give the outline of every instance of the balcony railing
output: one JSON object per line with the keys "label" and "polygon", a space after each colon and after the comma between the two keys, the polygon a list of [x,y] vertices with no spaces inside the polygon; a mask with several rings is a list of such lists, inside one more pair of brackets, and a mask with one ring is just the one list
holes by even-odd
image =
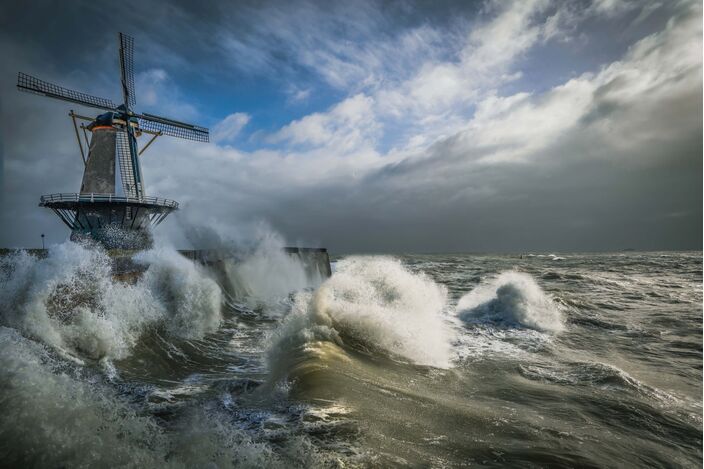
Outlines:
{"label": "balcony railing", "polygon": [[61,202],[101,203],[122,203],[147,204],[173,208],[176,209],[180,205],[176,201],[168,199],[156,197],[146,196],[140,198],[123,196],[117,196],[113,194],[87,193],[55,193],[57,194],[43,195],[40,199],[40,205],[44,205],[48,203]]}

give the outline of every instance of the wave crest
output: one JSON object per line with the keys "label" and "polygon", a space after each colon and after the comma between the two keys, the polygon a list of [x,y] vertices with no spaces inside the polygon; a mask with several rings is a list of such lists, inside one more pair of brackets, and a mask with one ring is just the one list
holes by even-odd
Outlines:
{"label": "wave crest", "polygon": [[593,362],[571,362],[561,366],[536,364],[519,365],[518,372],[527,379],[563,385],[584,386],[591,386],[609,390],[633,391],[653,399],[666,402],[672,402],[677,401],[675,397],[665,392],[641,382],[618,367],[605,363]]}
{"label": "wave crest", "polygon": [[497,277],[480,285],[460,299],[457,306],[458,316],[466,323],[489,321],[511,326],[518,325],[542,331],[558,332],[564,330],[564,322],[560,308],[540,287],[531,275],[525,273],[515,272],[504,272]]}
{"label": "wave crest", "polygon": [[0,259],[0,324],[18,329],[25,335],[36,339],[71,357],[82,357],[94,359],[127,357],[143,332],[153,327],[162,327],[173,335],[188,338],[197,338],[216,329],[220,322],[221,293],[216,283],[202,272],[200,268],[174,251],[160,250],[138,254],[136,260],[149,264],[147,271],[133,285],[113,280],[111,258],[103,251],[68,242],[51,248],[46,258],[40,259],[22,251]]}
{"label": "wave crest", "polygon": [[339,261],[336,266],[336,272],[314,292],[302,292],[296,295],[293,308],[273,337],[269,353],[273,368],[294,349],[315,341],[327,341],[370,351],[382,351],[411,361],[417,364],[444,367],[449,366],[450,354],[449,332],[441,315],[446,304],[447,290],[424,275],[411,273],[396,259],[384,257],[351,257]]}
{"label": "wave crest", "polygon": [[278,235],[270,234],[263,238],[252,253],[243,259],[229,259],[224,261],[225,281],[228,292],[232,294],[237,301],[242,301],[248,308],[255,309],[262,313],[266,311],[277,315],[281,312],[279,307],[283,303],[288,306],[287,298],[293,292],[320,285],[323,280],[323,274],[318,271],[308,271],[304,263],[301,259],[286,252],[284,241]]}

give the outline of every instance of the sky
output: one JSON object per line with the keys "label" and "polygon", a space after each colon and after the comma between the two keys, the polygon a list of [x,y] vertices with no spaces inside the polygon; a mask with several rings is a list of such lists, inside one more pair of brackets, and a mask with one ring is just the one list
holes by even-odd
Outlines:
{"label": "sky", "polygon": [[211,128],[211,143],[205,144],[161,136],[141,158],[147,194],[179,200],[182,208],[157,228],[158,236],[180,247],[204,247],[218,239],[244,240],[272,229],[293,245],[328,247],[332,252],[495,252],[702,249],[702,6],[696,1],[565,0],[487,1],[379,1],[103,2],[95,1],[3,3],[0,7],[0,157],[0,247],[37,247],[43,232],[49,244],[63,242],[70,233],[52,212],[37,206],[41,194],[79,191],[82,165],[68,110],[95,116],[95,110],[16,91],[20,71],[63,86],[120,102],[117,31],[135,37],[136,109]]}

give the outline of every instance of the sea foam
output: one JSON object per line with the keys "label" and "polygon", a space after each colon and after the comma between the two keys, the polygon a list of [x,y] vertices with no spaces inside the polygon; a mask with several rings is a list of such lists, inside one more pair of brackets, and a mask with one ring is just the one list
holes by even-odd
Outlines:
{"label": "sea foam", "polygon": [[20,252],[0,259],[0,324],[17,329],[24,335],[39,340],[67,356],[77,359],[123,358],[128,356],[141,335],[150,328],[162,328],[172,335],[188,338],[198,338],[218,328],[221,316],[221,294],[218,285],[198,267],[175,252],[162,249],[139,254],[136,260],[149,264],[148,270],[133,285],[113,280],[110,256],[98,249],[90,249],[75,243],[68,242],[51,248],[46,258],[42,259]]}
{"label": "sea foam", "polygon": [[269,233],[263,236],[256,248],[242,260],[228,259],[224,263],[228,291],[239,301],[243,301],[246,306],[269,312],[279,313],[278,304],[287,299],[290,293],[312,287],[316,287],[322,283],[323,277],[322,272],[308,272],[300,259],[285,252],[285,243],[279,235]]}
{"label": "sea foam", "polygon": [[564,322],[560,308],[541,288],[530,274],[510,271],[502,273],[496,277],[482,283],[460,299],[457,305],[458,317],[466,323],[491,322],[509,326],[522,326],[541,331],[556,332],[564,330]]}
{"label": "sea foam", "polygon": [[306,436],[289,435],[273,444],[237,426],[238,422],[215,401],[196,401],[198,405],[189,406],[173,417],[168,426],[149,415],[122,393],[111,386],[87,367],[78,367],[57,358],[47,346],[24,337],[15,330],[0,326],[0,381],[2,390],[0,428],[0,440],[4,466],[11,467],[166,467],[172,468],[207,467],[332,467],[336,460],[317,449]]}
{"label": "sea foam", "polygon": [[382,352],[419,364],[440,367],[449,367],[450,355],[450,337],[443,315],[447,297],[447,290],[422,274],[412,273],[394,258],[361,256],[347,258],[337,262],[335,273],[314,292],[300,292],[296,296],[293,308],[273,337],[270,349],[270,359],[276,361],[293,349],[314,341],[329,341],[374,352]]}

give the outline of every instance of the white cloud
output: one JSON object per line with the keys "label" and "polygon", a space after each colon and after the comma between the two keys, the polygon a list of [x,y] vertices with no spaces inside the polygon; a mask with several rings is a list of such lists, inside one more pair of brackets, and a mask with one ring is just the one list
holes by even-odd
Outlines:
{"label": "white cloud", "polygon": [[[227,207],[242,206],[255,213],[266,214],[300,232],[317,218],[305,215],[312,211],[333,225],[339,211],[349,217],[370,216],[381,226],[393,219],[392,224],[412,223],[418,233],[433,231],[416,220],[469,209],[495,223],[505,217],[484,214],[492,206],[525,204],[533,198],[561,215],[582,208],[578,219],[598,227],[591,218],[603,205],[585,206],[590,197],[571,186],[567,192],[561,191],[565,200],[542,194],[567,183],[592,191],[621,167],[667,164],[668,156],[659,151],[663,148],[679,148],[680,142],[692,142],[687,136],[697,132],[702,120],[690,122],[692,113],[678,103],[701,95],[701,26],[698,15],[692,11],[673,21],[662,32],[653,34],[634,44],[622,59],[591,73],[586,73],[540,93],[520,92],[504,97],[488,86],[477,95],[474,114],[466,118],[453,114],[451,102],[438,126],[450,133],[440,139],[432,130],[411,135],[405,145],[384,154],[376,149],[389,121],[379,109],[379,94],[357,93],[325,111],[311,114],[288,124],[269,138],[281,147],[277,150],[242,154],[231,148],[189,148],[189,161],[197,161],[204,178],[192,190],[221,193],[235,186],[237,195]],[[511,52],[500,46],[505,58],[491,66],[503,72],[510,70],[511,58],[526,48],[520,44]],[[530,196],[523,192],[526,185],[535,185],[543,172],[561,174],[542,189],[531,188]],[[437,64],[428,70],[455,70],[447,75],[464,81],[457,64]],[[509,35],[510,25],[526,24],[515,19],[501,22],[501,34]],[[305,204],[297,208],[298,222],[277,214],[292,210],[298,202]],[[409,99],[421,99],[424,87],[409,86]],[[602,187],[599,191],[619,194],[619,185]],[[686,209],[671,207],[663,200],[663,214]],[[519,217],[523,208],[509,208],[512,217]],[[401,115],[398,119],[414,124],[413,116]],[[564,230],[584,225],[565,222]],[[167,196],[177,187],[163,187]],[[217,166],[208,170],[203,160]],[[465,60],[479,60],[470,53]],[[540,223],[559,223],[550,218]],[[532,14],[522,10],[523,19]],[[539,40],[531,33],[529,42]]]}
{"label": "white cloud", "polygon": [[593,0],[592,8],[597,12],[609,16],[614,16],[627,10],[634,7],[634,2],[627,0]]}
{"label": "white cloud", "polygon": [[[588,13],[575,14],[573,5],[539,2],[491,3],[463,34],[423,25],[385,36],[371,46],[366,34],[373,38],[384,21],[363,7],[344,21],[303,6],[297,17],[264,9],[253,20],[254,36],[233,37],[232,48],[253,67],[277,69],[277,58],[268,53],[277,49],[291,67],[304,65],[347,94],[334,105],[292,121],[268,135],[262,148],[248,153],[231,144],[249,121],[248,114],[232,114],[212,129],[216,144],[204,145],[180,140],[158,139],[160,155],[143,159],[148,193],[181,200],[184,209],[203,224],[215,219],[235,227],[243,220],[267,218],[293,238],[319,235],[332,247],[362,248],[372,242],[382,249],[425,248],[429,246],[489,248],[511,244],[590,241],[574,227],[591,226],[590,237],[603,226],[602,239],[607,239],[609,223],[629,224],[623,231],[634,237],[656,237],[658,227],[642,225],[644,219],[662,219],[672,213],[692,214],[671,221],[688,227],[701,210],[695,171],[702,158],[696,142],[701,139],[701,7],[694,3],[679,12],[663,30],[643,38],[617,60],[542,89],[522,80],[522,59],[536,47],[573,33]],[[180,106],[184,101],[173,88],[168,76],[157,69],[141,76],[137,99],[145,104]],[[30,163],[17,159],[6,165],[8,172],[28,179],[34,172]],[[349,36],[361,40],[334,42],[335,30],[349,25]],[[300,84],[289,95],[315,93],[315,88]],[[310,24],[320,25],[321,35],[309,34]],[[168,157],[169,170],[162,170]]]}
{"label": "white cloud", "polygon": [[449,48],[457,41],[452,30],[434,28],[424,23],[408,28],[392,28],[395,19],[389,16],[393,9],[406,9],[401,5],[383,7],[378,2],[361,0],[353,3],[339,3],[332,7],[322,7],[314,2],[273,3],[254,8],[238,5],[238,13],[247,18],[247,28],[225,27],[218,31],[218,42],[222,47],[228,64],[251,73],[287,75],[304,68],[331,87],[355,93],[382,85],[389,79],[402,79],[415,72],[422,63]]}
{"label": "white cloud", "polygon": [[306,88],[302,89],[292,85],[288,91],[289,97],[289,103],[299,103],[307,101],[311,95],[312,89],[310,88]]}
{"label": "white cloud", "polygon": [[340,154],[346,154],[354,151],[362,147],[373,145],[379,127],[373,112],[373,99],[362,94],[357,94],[339,103],[326,112],[310,114],[285,126],[275,134],[269,137],[269,141],[274,143],[283,142],[288,142],[295,145],[309,145],[315,147],[327,147]]}
{"label": "white cloud", "polygon": [[246,113],[241,113],[237,112],[229,115],[217,124],[214,127],[211,133],[214,141],[220,143],[232,142],[240,133],[245,126],[249,123],[251,116]]}
{"label": "white cloud", "polygon": [[[507,7],[492,3],[487,15],[494,15],[489,21],[472,29],[462,37],[454,31],[445,35],[425,25],[412,29],[391,40],[377,42],[373,49],[357,43],[333,41],[314,48],[301,43],[306,39],[289,37],[291,27],[272,28],[276,33],[299,44],[302,63],[312,66],[333,86],[349,86],[351,90],[359,89],[361,81],[365,90],[352,95],[323,112],[316,112],[290,123],[266,139],[270,143],[301,145],[317,148],[327,148],[330,154],[349,154],[361,148],[377,148],[382,139],[397,157],[399,150],[413,151],[458,132],[466,123],[470,108],[485,96],[495,94],[496,87],[520,77],[520,72],[511,69],[516,58],[539,40],[543,25],[534,19],[546,6],[546,0],[514,3]],[[444,61],[439,58],[443,56],[433,45],[455,43],[457,48]],[[354,23],[362,35],[373,26],[361,27]],[[279,21],[268,17],[266,25]]]}

